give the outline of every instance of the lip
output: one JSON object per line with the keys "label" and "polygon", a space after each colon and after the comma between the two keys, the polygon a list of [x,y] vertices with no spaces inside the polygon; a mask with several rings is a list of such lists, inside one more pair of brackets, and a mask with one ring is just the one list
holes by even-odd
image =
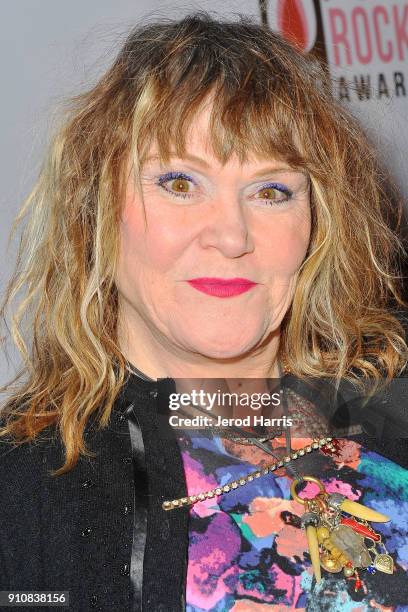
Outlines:
{"label": "lip", "polygon": [[213,277],[202,277],[200,278],[189,279],[187,282],[194,288],[200,292],[222,298],[232,297],[246,292],[258,284],[248,279],[239,277],[229,279]]}

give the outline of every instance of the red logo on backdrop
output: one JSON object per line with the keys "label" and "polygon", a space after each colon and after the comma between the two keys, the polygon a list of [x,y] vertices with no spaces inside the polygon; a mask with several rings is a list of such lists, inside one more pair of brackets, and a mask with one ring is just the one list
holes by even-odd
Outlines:
{"label": "red logo on backdrop", "polygon": [[323,30],[320,0],[260,0],[261,17],[262,21],[277,31],[284,37],[297,47],[302,53],[309,53],[322,60],[326,61],[326,51]]}
{"label": "red logo on backdrop", "polygon": [[309,35],[308,21],[302,0],[278,0],[277,13],[277,23],[280,33],[287,39],[305,52],[310,48]]}
{"label": "red logo on backdrop", "polygon": [[[349,2],[342,0],[322,1],[324,0],[259,0],[261,19],[264,25],[271,27],[292,43],[302,52],[313,56],[319,60],[330,79],[334,95],[341,100],[360,101],[398,98],[405,99],[408,95],[408,87],[403,63],[408,59],[408,0],[401,0],[397,3],[386,0],[377,3]],[[333,67],[337,69],[335,78],[330,73],[328,56],[325,44],[332,55],[330,61]],[[323,27],[323,11],[325,15],[326,32]],[[345,67],[344,75],[338,70]]]}

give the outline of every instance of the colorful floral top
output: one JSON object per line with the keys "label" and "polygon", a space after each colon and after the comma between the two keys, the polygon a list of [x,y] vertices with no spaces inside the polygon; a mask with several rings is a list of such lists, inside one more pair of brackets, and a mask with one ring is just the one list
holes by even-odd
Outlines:
{"label": "colorful floral top", "polygon": [[[394,561],[394,574],[360,572],[364,586],[356,592],[354,579],[344,577],[343,573],[331,574],[323,570],[320,584],[314,582],[305,533],[299,522],[304,508],[290,497],[291,478],[282,469],[254,480],[224,495],[197,503],[190,509],[188,568],[186,590],[186,612],[259,612],[288,610],[359,612],[367,610],[401,612],[408,609],[408,470],[352,441],[343,439],[338,456],[329,456],[317,451],[313,455],[313,467],[310,454],[295,461],[300,474],[310,474],[322,480],[328,492],[338,492],[388,515],[391,522],[375,525]],[[179,438],[189,496],[225,484],[274,460],[256,447],[240,444],[226,438],[190,431]],[[309,443],[307,439],[294,439],[292,449],[300,448]]]}

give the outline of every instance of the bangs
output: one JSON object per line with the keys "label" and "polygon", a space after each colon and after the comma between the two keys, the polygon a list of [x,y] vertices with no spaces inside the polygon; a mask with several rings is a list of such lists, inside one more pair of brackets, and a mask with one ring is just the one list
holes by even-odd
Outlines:
{"label": "bangs", "polygon": [[245,163],[250,155],[284,161],[292,167],[308,171],[309,162],[304,152],[309,149],[300,135],[306,132],[316,133],[316,118],[311,109],[316,106],[317,89],[308,85],[307,73],[299,77],[293,68],[285,68],[281,58],[273,56],[270,49],[244,49],[235,48],[233,38],[221,48],[207,40],[188,45],[183,49],[169,50],[162,57],[153,59],[151,68],[145,76],[143,88],[134,108],[132,150],[137,152],[137,163],[141,166],[152,144],[156,144],[161,161],[168,162],[171,155],[184,156],[188,147],[188,133],[200,111],[209,103],[210,115],[208,130],[208,141],[216,158],[224,165],[233,154],[237,156],[241,163]]}

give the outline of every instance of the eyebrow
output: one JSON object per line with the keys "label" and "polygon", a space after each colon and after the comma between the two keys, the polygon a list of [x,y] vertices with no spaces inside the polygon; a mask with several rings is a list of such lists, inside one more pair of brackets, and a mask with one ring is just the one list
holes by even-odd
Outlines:
{"label": "eyebrow", "polygon": [[288,166],[275,167],[271,166],[273,167],[266,168],[259,171],[253,174],[253,178],[261,178],[261,177],[275,173],[281,173],[285,172],[290,173],[307,175],[305,174],[307,173],[301,170],[297,170]]}
{"label": "eyebrow", "polygon": [[[184,154],[186,155],[182,158],[179,159],[185,159],[199,164],[208,169],[210,168],[210,164],[209,164],[203,159],[199,157],[192,154]],[[154,155],[147,157],[144,161],[145,164],[147,161],[160,159],[160,155]],[[176,157],[173,153],[172,155],[171,153],[170,158],[174,158]]]}
{"label": "eyebrow", "polygon": [[[264,176],[269,175],[273,173],[290,172],[294,173],[307,174],[307,173],[301,170],[297,170],[292,168],[288,166],[271,166],[258,171],[252,175],[252,178],[260,178]],[[184,157],[179,159],[188,160],[194,162],[200,165],[206,169],[210,169],[210,164],[203,159],[195,155],[186,153]],[[160,155],[153,155],[148,157],[143,161],[143,165],[148,161],[160,159]],[[170,158],[177,157],[171,153]]]}

